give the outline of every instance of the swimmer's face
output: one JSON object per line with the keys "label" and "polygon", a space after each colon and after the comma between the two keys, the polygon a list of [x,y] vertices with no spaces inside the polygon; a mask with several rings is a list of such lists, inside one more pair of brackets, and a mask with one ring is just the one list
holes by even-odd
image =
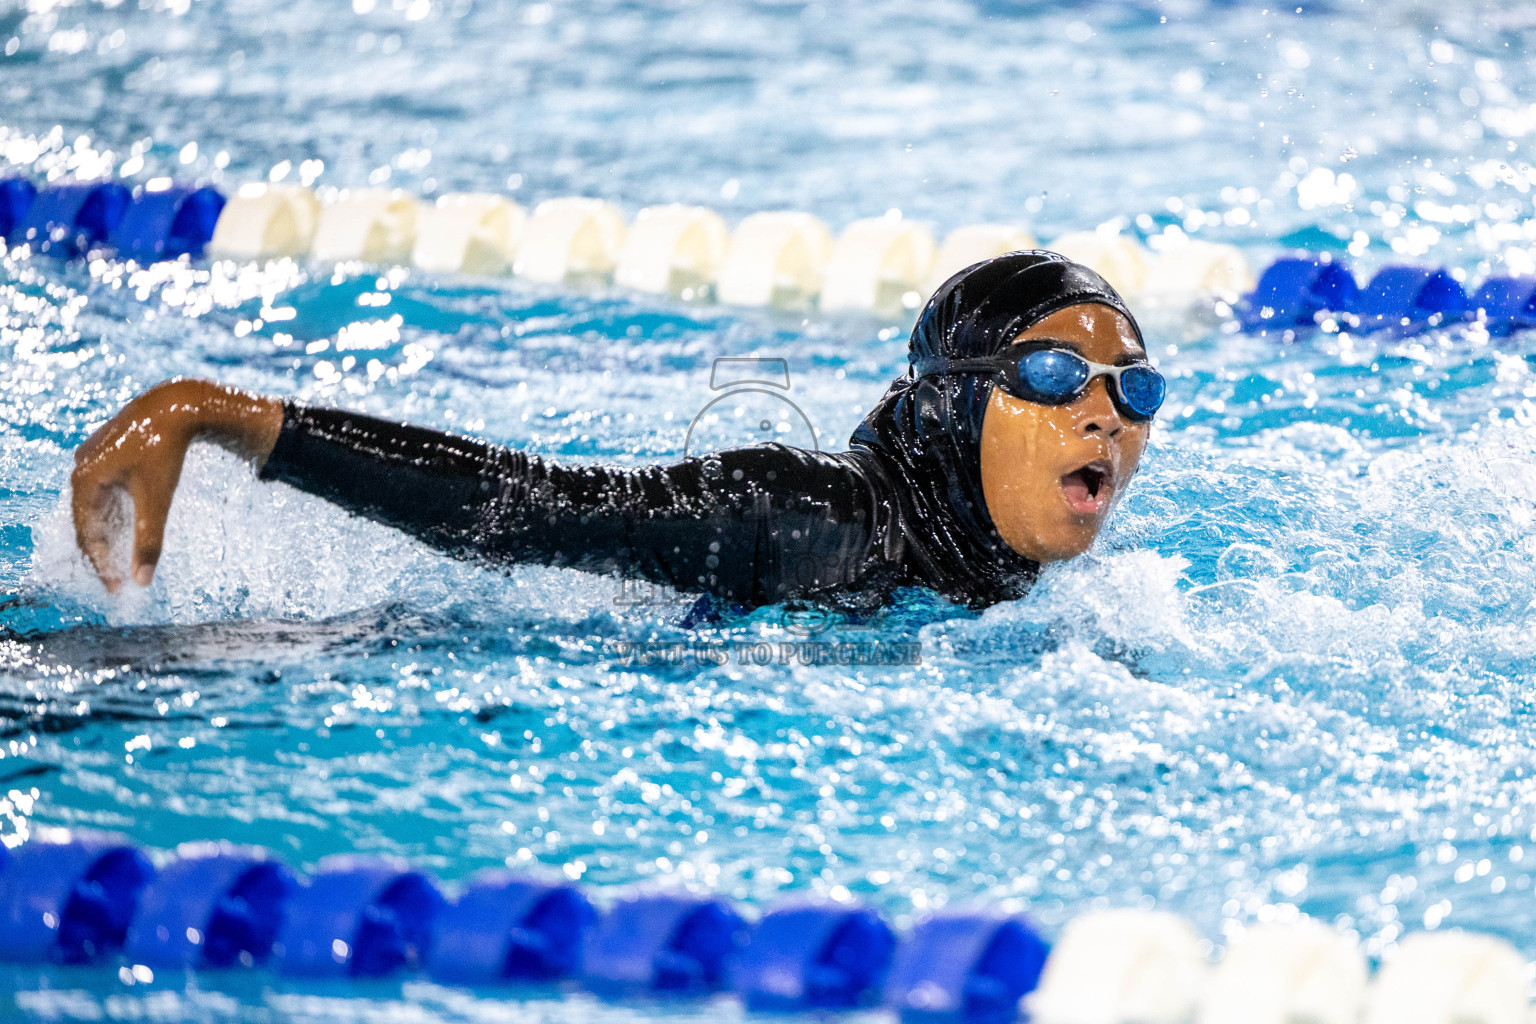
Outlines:
{"label": "swimmer's face", "polygon": [[[980,457],[983,492],[989,513],[1002,539],[1017,552],[1040,563],[1072,558],[1087,550],[1138,468],[1149,438],[1151,424],[1125,418],[1110,397],[1107,377],[1094,377],[1085,392],[1069,404],[1052,406],[1018,399],[994,386],[983,422]],[[1109,306],[1085,303],[1057,310],[1022,332],[1014,342],[1057,340],[1092,362],[1114,365],[1146,357],[1129,320]]]}

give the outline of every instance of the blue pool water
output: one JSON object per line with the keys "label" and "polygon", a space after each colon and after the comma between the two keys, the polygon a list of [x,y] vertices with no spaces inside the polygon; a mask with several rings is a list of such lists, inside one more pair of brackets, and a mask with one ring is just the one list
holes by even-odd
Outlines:
{"label": "blue pool water", "polygon": [[[1048,571],[1029,598],[976,615],[912,595],[867,627],[838,626],[825,639],[916,645],[915,665],[643,663],[633,651],[684,642],[732,652],[801,638],[779,609],[686,630],[686,603],[575,573],[526,567],[505,575],[452,562],[199,449],[189,461],[154,587],[110,601],[77,560],[67,519],[70,451],[136,390],[185,373],[472,433],[560,458],[641,462],[677,456],[719,356],[781,357],[820,445],[837,448],[904,361],[905,327],[854,318],[796,316],[365,268],[71,265],[7,258],[0,266],[0,578],[13,599],[0,613],[0,838],[11,844],[47,826],[110,828],[156,849],[207,837],[263,844],[300,867],[342,850],[403,855],[450,881],[501,863],[565,874],[606,892],[642,882],[692,886],[761,906],[788,892],[860,898],[904,923],[932,908],[978,900],[1028,910],[1048,932],[1092,906],[1149,905],[1187,915],[1217,947],[1231,924],[1305,911],[1355,933],[1373,956],[1413,929],[1464,926],[1503,935],[1536,957],[1536,713],[1527,682],[1536,671],[1536,339],[1457,327],[1408,339],[1316,337],[1289,344],[1237,334],[1214,310],[1148,309],[1145,325],[1172,392],[1140,477],[1096,550]],[[120,4],[31,2],[0,7],[0,160],[8,170],[397,185],[418,193],[499,189],[526,203],[562,194],[709,204],[730,217],[768,208],[804,208],[837,225],[894,208],[943,230],[978,220],[1023,220],[1043,238],[1113,220],[1144,237],[1177,228],[1244,247],[1257,264],[1284,244],[1335,245],[1363,268],[1405,257],[1479,275],[1536,268],[1528,141],[1536,123],[1528,50],[1536,19],[1519,5],[1326,2],[1272,12],[1255,3],[874,3],[149,0]],[[365,999],[237,980],[146,992],[100,970],[7,974],[21,1012],[64,1019],[309,1020],[640,1020],[654,1011],[540,997],[511,1007],[416,983],[362,989]],[[711,1020],[737,1011],[709,1005],[654,1013]],[[249,331],[272,307],[293,317]]]}

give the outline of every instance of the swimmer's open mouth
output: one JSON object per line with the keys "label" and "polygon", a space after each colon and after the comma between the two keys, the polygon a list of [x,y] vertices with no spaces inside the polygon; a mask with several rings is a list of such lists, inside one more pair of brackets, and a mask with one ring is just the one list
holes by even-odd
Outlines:
{"label": "swimmer's open mouth", "polygon": [[1070,507],[1076,512],[1082,514],[1091,514],[1100,512],[1107,506],[1113,489],[1112,469],[1107,462],[1100,460],[1089,463],[1061,477],[1062,491]]}

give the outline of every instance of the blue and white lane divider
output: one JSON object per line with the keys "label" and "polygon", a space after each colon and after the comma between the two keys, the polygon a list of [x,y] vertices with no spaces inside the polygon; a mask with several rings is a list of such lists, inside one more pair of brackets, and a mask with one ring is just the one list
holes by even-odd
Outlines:
{"label": "blue and white lane divider", "polygon": [[172,855],[151,854],[113,836],[49,830],[9,852],[0,847],[0,959],[23,964],[114,964],[124,984],[148,984],[170,972],[264,969],[291,979],[399,976],[406,972],[446,985],[495,989],[512,998],[519,983],[578,985],[607,999],[734,994],[752,1011],[828,1011],[885,1007],[907,1024],[1299,1024],[1528,1024],[1525,958],[1503,940],[1456,931],[1417,933],[1402,941],[1371,980],[1364,955],[1351,937],[1306,918],[1253,926],[1233,934],[1218,964],[1189,924],[1171,914],[1125,909],[1090,912],[1070,921],[1051,947],[1026,917],[982,910],[937,912],[900,935],[872,908],[824,901],[787,902],[751,921],[725,899],[679,892],[633,894],[599,910],[577,885],[494,871],[475,877],[452,899],[433,878],[393,859],[345,857],[327,859],[311,877],[300,876],[260,849],[210,843],[184,845]]}
{"label": "blue and white lane divider", "polygon": [[[673,204],[642,209],[631,224],[612,202],[571,197],[548,200],[529,212],[503,196],[454,194],[427,204],[396,190],[336,190],[325,203],[308,187],[281,184],[245,186],[233,196],[160,178],[134,190],[115,182],[64,183],[39,188],[23,178],[0,179],[0,234],[9,244],[64,258],[99,252],[146,264],[185,256],[248,259],[290,257],[371,263],[409,263],[430,272],[520,276],[545,283],[611,281],[630,289],[735,304],[872,312],[886,317],[908,314],[951,273],[971,263],[1037,243],[1026,231],[1006,224],[959,227],[939,246],[924,227],[892,216],[855,221],[837,236],[811,214],[786,211],[752,214],[732,231],[713,210]],[[1491,276],[1469,294],[1457,271],[1404,265],[1383,266],[1364,286],[1332,255],[1304,254],[1278,258],[1255,281],[1241,250],[1172,234],[1153,240],[1154,252],[1115,231],[1069,232],[1049,246],[1097,270],[1132,300],[1154,305],[1205,301],[1233,311],[1242,330],[1290,338],[1309,331],[1406,334],[1462,323],[1481,323],[1492,336],[1536,326],[1536,277]]]}
{"label": "blue and white lane divider", "polygon": [[[429,272],[521,277],[545,283],[611,281],[627,289],[734,305],[863,312],[896,318],[910,313],[952,273],[983,259],[1039,244],[1018,225],[980,224],[957,227],[940,244],[925,225],[901,218],[899,211],[854,221],[837,234],[809,212],[769,211],[748,215],[733,229],[712,209],[676,204],[645,207],[631,220],[612,202],[582,197],[553,198],[527,211],[504,195],[454,193],[428,203],[395,189],[314,190],[290,183],[248,184],[229,196],[159,178],[132,189],[115,181],[36,185],[19,177],[0,180],[0,232],[10,245],[63,257],[97,252],[145,263],[187,255],[244,260],[290,257],[320,261],[412,265]],[[1155,241],[1156,253],[1115,230],[1068,233],[1050,246],[1098,270],[1127,295],[1155,295],[1162,301],[1236,300],[1254,281],[1241,250],[1171,233]]]}

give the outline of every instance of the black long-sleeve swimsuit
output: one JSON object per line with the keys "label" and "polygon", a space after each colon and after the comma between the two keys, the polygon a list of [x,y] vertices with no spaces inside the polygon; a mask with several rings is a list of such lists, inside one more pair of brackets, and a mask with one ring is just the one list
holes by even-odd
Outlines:
{"label": "black long-sleeve swimsuit", "polygon": [[430,429],[397,424],[362,415],[287,403],[279,439],[260,473],[395,528],[455,556],[503,564],[528,563],[563,566],[650,580],[683,592],[708,593],[745,608],[796,599],[870,604],[901,585],[935,585],[946,577],[908,524],[914,521],[878,452],[860,446],[836,455],[771,444],[726,450],[664,466],[557,465],[524,452]]}

